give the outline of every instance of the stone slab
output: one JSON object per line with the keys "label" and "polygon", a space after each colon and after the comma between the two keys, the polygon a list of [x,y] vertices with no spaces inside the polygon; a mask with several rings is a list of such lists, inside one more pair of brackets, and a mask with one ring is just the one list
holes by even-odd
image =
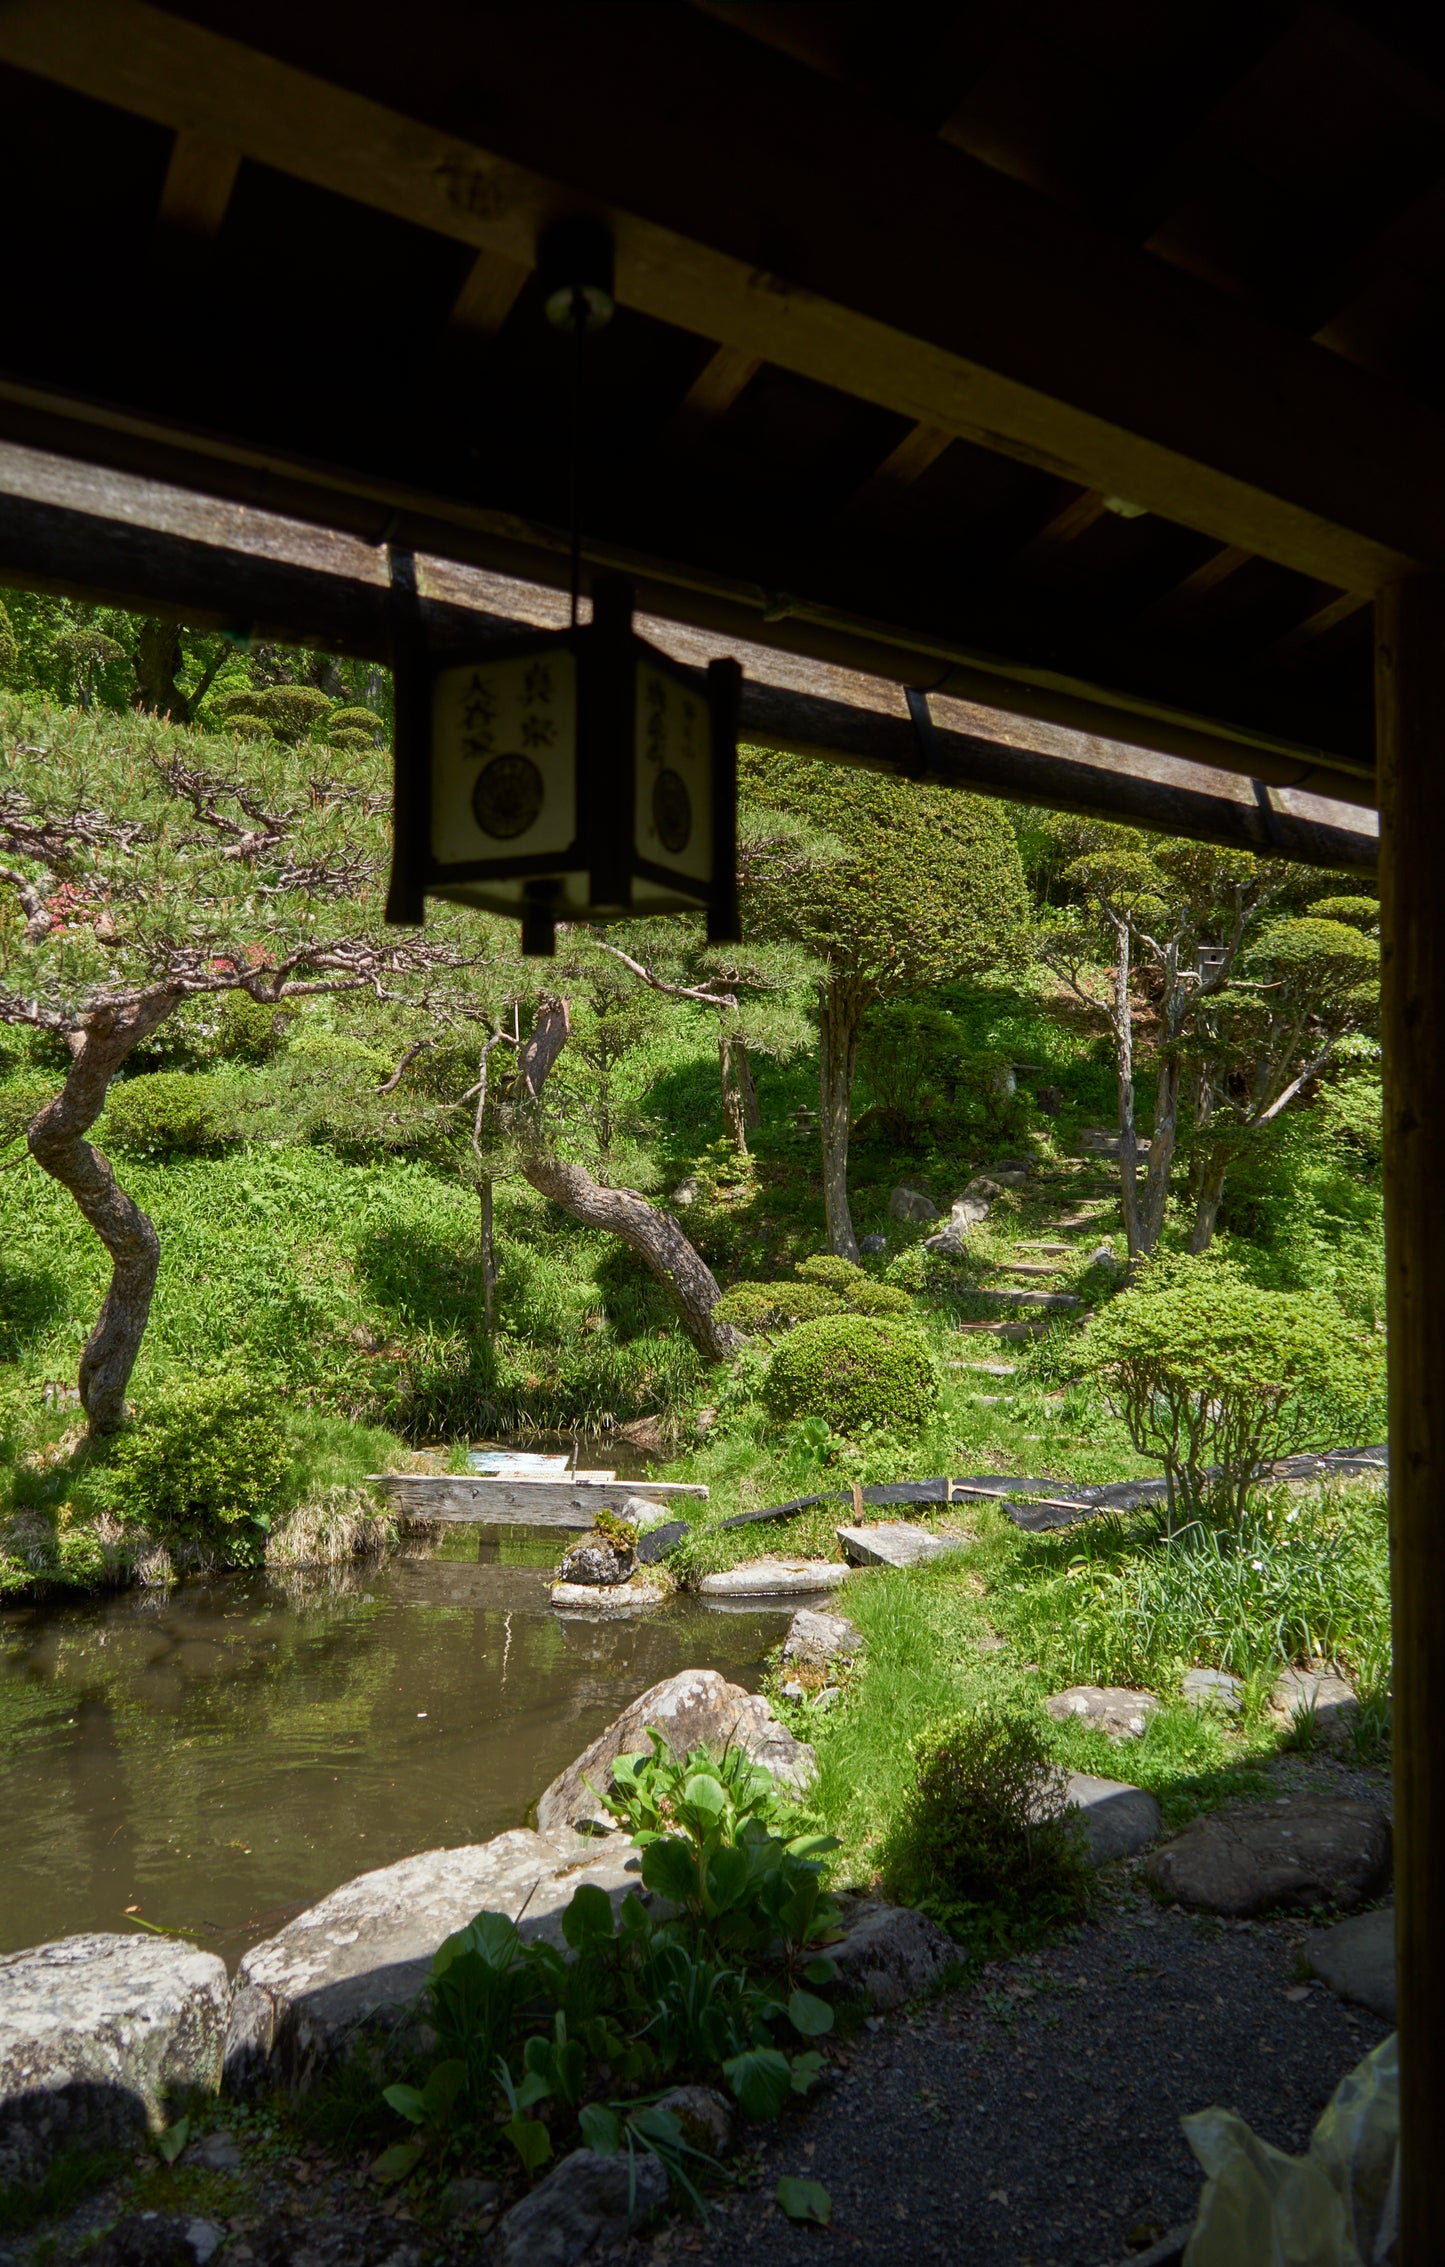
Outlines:
{"label": "stone slab", "polygon": [[1045,1704],[1048,1714],[1058,1721],[1081,1720],[1101,1728],[1113,1739],[1142,1736],[1151,1715],[1159,1711],[1161,1704],[1155,1695],[1133,1689],[1082,1685],[1069,1688],[1047,1698]]}
{"label": "stone slab", "polygon": [[1390,1906],[1347,1918],[1328,1930],[1313,1932],[1306,1942],[1305,1957],[1313,1972],[1341,1997],[1369,2008],[1384,2020],[1394,2023],[1397,2019],[1397,1988],[1394,1907]]}
{"label": "stone slab", "polygon": [[150,1935],[96,1932],[57,1940],[0,1958],[0,2184],[34,2178],[60,2149],[126,2146],[170,2121],[178,2098],[197,2088],[212,2092],[219,2084],[231,1991],[223,1961],[189,1943]]}
{"label": "stone slab", "polygon": [[1329,1667],[1302,1669],[1291,1667],[1282,1671],[1271,1693],[1270,1710],[1283,1722],[1291,1725],[1301,1718],[1311,1718],[1315,1736],[1331,1746],[1346,1745],[1352,1724],[1358,1718],[1359,1704],[1351,1683]]}
{"label": "stone slab", "polygon": [[1390,1821],[1380,1807],[1348,1798],[1310,1795],[1263,1804],[1238,1804],[1194,1819],[1181,1834],[1152,1854],[1147,1869],[1152,1882],[1168,1897],[1188,1907],[1244,1918],[1273,1908],[1333,1902],[1345,1907],[1379,1894],[1389,1879],[1391,1848]]}
{"label": "stone slab", "polygon": [[901,1522],[881,1522],[863,1526],[839,1526],[835,1532],[850,1561],[860,1566],[910,1567],[930,1562],[967,1547],[967,1537],[941,1535],[920,1526]]}
{"label": "stone slab", "polygon": [[704,1598],[805,1595],[824,1591],[845,1582],[851,1570],[843,1563],[791,1558],[764,1558],[703,1577],[697,1588]]}
{"label": "stone slab", "polygon": [[1161,1822],[1161,1809],[1154,1795],[1136,1786],[1088,1774],[1072,1773],[1068,1779],[1067,1803],[1079,1811],[1087,1837],[1090,1858],[1096,1866],[1138,1853],[1158,1838]]}
{"label": "stone slab", "polygon": [[583,1882],[600,1885],[618,1905],[629,1889],[640,1889],[640,1858],[630,1843],[601,1844],[561,1827],[548,1833],[513,1829],[484,1844],[433,1850],[356,1877],[295,1918],[278,1935],[248,1950],[240,1964],[224,2047],[227,2089],[247,2092],[268,2081],[301,2092],[362,2033],[395,2028],[411,2015],[427,1981],[432,1957],[443,1940],[485,1909],[519,1916],[522,1935],[562,1944],[561,1915]]}
{"label": "stone slab", "polygon": [[1197,1707],[1214,1707],[1236,1714],[1242,1708],[1244,1687],[1241,1680],[1226,1672],[1207,1668],[1197,1668],[1186,1672],[1180,1684],[1183,1700]]}
{"label": "stone slab", "polygon": [[594,1789],[606,1793],[613,1763],[619,1755],[650,1753],[649,1729],[657,1729],[679,1757],[701,1744],[717,1752],[739,1746],[794,1791],[801,1792],[816,1775],[816,1754],[774,1717],[763,1697],[730,1683],[713,1670],[691,1669],[656,1684],[643,1693],[546,1788],[537,1805],[538,1825],[546,1832],[562,1831],[598,1817],[600,1807]]}
{"label": "stone slab", "polygon": [[563,1611],[606,1615],[660,1606],[667,1595],[662,1587],[643,1577],[627,1582],[608,1585],[585,1583],[557,1582],[551,1586],[550,1597],[553,1607]]}

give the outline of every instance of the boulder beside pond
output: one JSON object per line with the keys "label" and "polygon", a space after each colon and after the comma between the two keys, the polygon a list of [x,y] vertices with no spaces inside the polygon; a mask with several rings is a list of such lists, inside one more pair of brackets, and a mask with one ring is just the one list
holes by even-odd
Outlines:
{"label": "boulder beside pond", "polygon": [[35,2178],[55,2152],[127,2145],[166,2124],[189,2093],[218,2087],[231,1992],[223,1961],[191,1944],[147,1934],[92,1933],[69,1937],[0,1958],[0,2184]]}
{"label": "boulder beside pond", "polygon": [[862,1634],[851,1620],[824,1610],[804,1607],[794,1613],[781,1649],[781,1658],[784,1662],[819,1667],[839,1658],[851,1658],[863,1648]]}
{"label": "boulder beside pond", "polygon": [[640,1888],[640,1858],[630,1844],[599,1845],[560,1828],[547,1834],[513,1829],[482,1845],[429,1851],[350,1880],[245,1955],[239,1968],[225,2047],[227,2088],[244,2092],[269,2081],[301,2092],[361,2034],[393,2028],[410,2017],[428,1980],[432,1957],[442,1942],[484,1909],[518,1917],[522,1936],[562,1943],[561,1915],[582,1883],[597,1883],[618,1904],[629,1889]]}
{"label": "boulder beside pond", "polygon": [[544,1832],[573,1827],[594,1818],[600,1806],[587,1783],[605,1793],[614,1761],[621,1755],[650,1753],[649,1729],[655,1728],[679,1757],[701,1744],[717,1753],[740,1746],[754,1762],[765,1765],[783,1785],[800,1794],[816,1775],[816,1754],[773,1716],[764,1698],[731,1684],[714,1670],[692,1669],[661,1682],[642,1694],[549,1785],[537,1804],[538,1823]]}
{"label": "boulder beside pond", "polygon": [[1186,1906],[1242,1919],[1281,1906],[1307,1906],[1330,1902],[1346,1907],[1379,1893],[1389,1881],[1392,1833],[1386,1813],[1375,1805],[1348,1798],[1309,1795],[1269,1803],[1237,1805],[1196,1818],[1180,1834],[1153,1854],[1147,1865],[1148,1875],[1160,1892]]}

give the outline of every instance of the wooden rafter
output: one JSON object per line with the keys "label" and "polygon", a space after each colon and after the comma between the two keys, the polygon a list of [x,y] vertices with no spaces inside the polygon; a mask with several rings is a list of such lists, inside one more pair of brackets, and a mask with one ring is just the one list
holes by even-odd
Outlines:
{"label": "wooden rafter", "polygon": [[[579,199],[607,211],[615,227],[619,296],[642,311],[1184,523],[1346,589],[1370,590],[1445,551],[1445,418],[1241,311],[814,74],[729,35],[693,11],[621,5],[490,11],[472,74],[452,68],[450,40],[427,37],[427,6],[412,11],[405,41],[355,42],[339,0],[306,8],[191,2],[186,19],[131,0],[13,0],[0,19],[0,59],[171,124],[191,123],[271,164],[516,260],[530,261],[540,223]],[[348,86],[325,82],[304,67],[324,55]],[[789,214],[785,244],[770,216]]]}

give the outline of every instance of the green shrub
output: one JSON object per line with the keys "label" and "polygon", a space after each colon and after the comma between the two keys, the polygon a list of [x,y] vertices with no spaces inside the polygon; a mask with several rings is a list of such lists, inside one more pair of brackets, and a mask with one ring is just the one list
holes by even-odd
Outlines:
{"label": "green shrub", "polygon": [[217,1013],[216,1053],[223,1059],[255,1064],[270,1060],[284,1043],[288,1016],[285,1010],[256,1000],[242,989],[222,994]]}
{"label": "green shrub", "polygon": [[378,745],[384,733],[384,719],[365,706],[351,705],[338,708],[331,716],[329,726],[332,737],[352,732],[364,736],[366,745]]}
{"label": "green shrub", "polygon": [[332,716],[332,698],[314,686],[278,685],[262,689],[253,688],[221,696],[211,703],[211,714],[223,720],[226,729],[235,731],[258,719],[275,738],[293,744],[326,728]]}
{"label": "green shrub", "polygon": [[1087,1909],[1094,1880],[1077,1821],[1066,1812],[1066,1777],[1051,1755],[1046,1726],[1030,1712],[984,1708],[934,1723],[911,1743],[912,1780],[886,1857],[887,1876],[903,1897],[931,1913],[960,1936],[980,1940],[979,1948],[1078,1917]]}
{"label": "green shrub", "polygon": [[205,1152],[219,1146],[230,1137],[233,1095],[227,1082],[207,1073],[157,1072],[114,1083],[108,1096],[104,1115],[103,1139],[134,1153],[156,1155]]}
{"label": "green shrub", "polygon": [[841,1256],[832,1254],[815,1254],[797,1263],[796,1273],[807,1282],[821,1284],[830,1289],[852,1293],[866,1277],[861,1267]]}
{"label": "green shrub", "polygon": [[58,1075],[53,1079],[26,1077],[15,1079],[0,1087],[0,1150],[23,1139],[29,1124],[40,1109],[59,1092],[63,1077]]}
{"label": "green shrub", "polygon": [[721,1320],[746,1333],[774,1333],[784,1331],[799,1323],[847,1313],[849,1304],[843,1296],[819,1284],[741,1282],[731,1287],[721,1298],[715,1311]]}
{"label": "green shrub", "polygon": [[875,1317],[907,1314],[912,1311],[912,1301],[907,1292],[895,1285],[878,1282],[865,1278],[851,1287],[851,1305],[855,1313]]}
{"label": "green shrub", "polygon": [[802,1323],[775,1351],[764,1380],[764,1401],[780,1417],[818,1416],[839,1434],[854,1434],[867,1425],[901,1432],[919,1429],[931,1414],[940,1394],[940,1378],[926,1344],[911,1326],[888,1319],[846,1315]]}
{"label": "green shrub", "polygon": [[1083,1349],[1087,1363],[1119,1410],[1136,1450],[1163,1463],[1170,1499],[1190,1516],[1243,1517],[1250,1489],[1270,1460],[1377,1423],[1385,1360],[1382,1338],[1355,1330],[1335,1303],[1315,1296],[1258,1289],[1205,1260],[1172,1260],[1157,1264],[1140,1288],[1121,1294],[1090,1326]]}
{"label": "green shrub", "polygon": [[262,1387],[247,1378],[200,1378],[170,1391],[163,1403],[144,1413],[117,1439],[109,1460],[108,1491],[120,1510],[167,1536],[225,1546],[230,1556],[255,1556],[265,1531],[284,1503],[292,1455],[283,1419]]}

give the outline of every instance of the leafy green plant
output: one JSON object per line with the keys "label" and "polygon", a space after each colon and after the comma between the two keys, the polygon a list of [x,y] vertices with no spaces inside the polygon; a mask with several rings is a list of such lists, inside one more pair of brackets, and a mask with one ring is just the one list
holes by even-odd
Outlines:
{"label": "leafy green plant", "polygon": [[105,1139],[134,1154],[154,1156],[205,1153],[234,1137],[234,1091],[226,1080],[210,1074],[160,1071],[115,1082],[107,1099],[102,1130]]}
{"label": "leafy green plant", "polygon": [[924,1425],[936,1404],[940,1390],[939,1374],[926,1342],[912,1326],[885,1318],[848,1316],[802,1324],[776,1349],[764,1381],[763,1398],[774,1414],[783,1417],[817,1415],[839,1434],[854,1435],[866,1424],[904,1433]]}
{"label": "leafy green plant", "polygon": [[232,1557],[253,1535],[257,1555],[273,1518],[283,1506],[292,1454],[284,1423],[263,1386],[248,1378],[202,1378],[174,1387],[118,1437],[106,1465],[106,1491],[133,1517],[167,1535],[207,1543],[223,1543]]}
{"label": "leafy green plant", "polygon": [[960,1936],[983,1945],[1077,1917],[1087,1909],[1094,1877],[1075,1822],[1065,1810],[1065,1776],[1053,1760],[1043,1719],[1018,1708],[981,1707],[930,1726],[911,1743],[912,1777],[886,1860],[888,1875],[907,1898],[928,1910]]}
{"label": "leafy green plant", "polygon": [[1191,1517],[1241,1518],[1252,1486],[1272,1460],[1368,1421],[1383,1384],[1383,1340],[1351,1328],[1336,1305],[1318,1297],[1262,1290],[1205,1261],[1159,1263],[1141,1288],[1121,1294],[1091,1325],[1084,1347],[1088,1363],[1121,1413],[1136,1450],[1163,1463],[1172,1513],[1180,1507]]}
{"label": "leafy green plant", "polygon": [[867,1280],[860,1266],[838,1254],[813,1254],[798,1263],[796,1272],[805,1282],[821,1284],[829,1289],[853,1295],[861,1283]]}

